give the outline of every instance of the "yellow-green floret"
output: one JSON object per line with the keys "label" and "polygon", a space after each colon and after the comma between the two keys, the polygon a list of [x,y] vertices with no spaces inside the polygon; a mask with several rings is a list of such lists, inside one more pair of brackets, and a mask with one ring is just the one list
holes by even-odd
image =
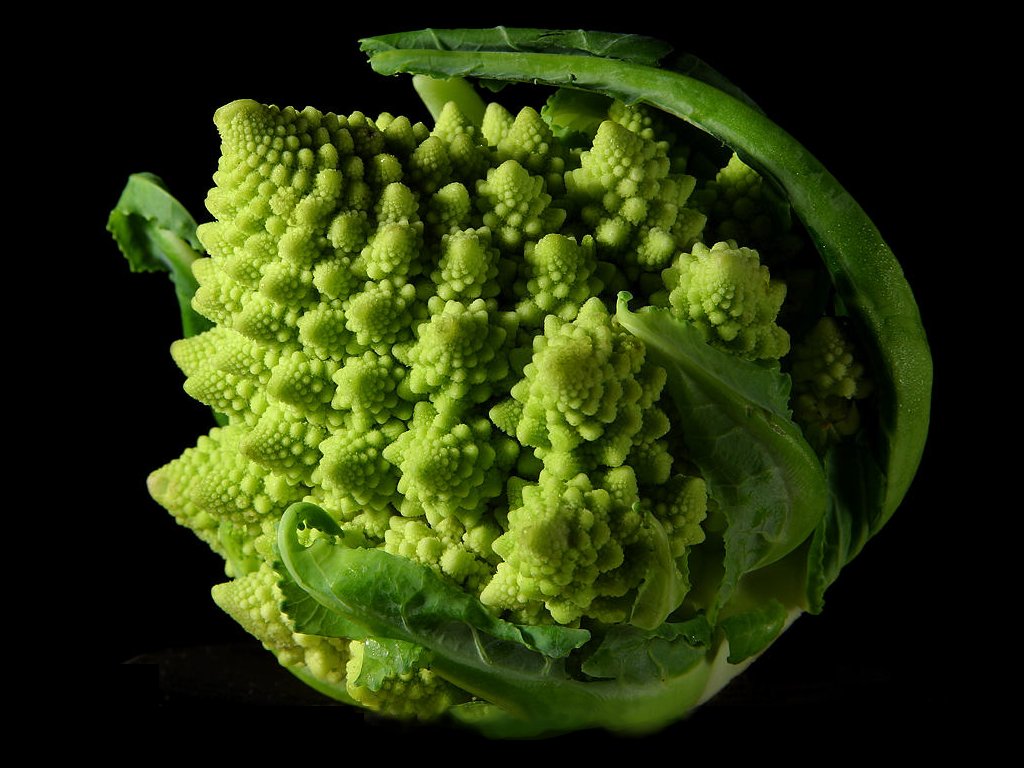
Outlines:
{"label": "yellow-green floret", "polygon": [[824,452],[828,447],[858,432],[861,418],[856,403],[870,394],[873,388],[863,365],[857,358],[854,346],[835,318],[826,317],[821,319],[801,342],[794,347],[791,363],[794,393],[793,405],[794,417],[802,427],[809,442],[820,452]]}
{"label": "yellow-green floret", "polygon": [[757,251],[739,246],[733,241],[717,242],[710,247],[697,242],[688,253],[683,253],[662,273],[672,313],[699,329],[708,343],[749,359],[777,359],[788,353],[790,346],[789,334],[775,323],[786,294],[786,284],[771,279],[768,268],[761,263]]}
{"label": "yellow-green floret", "polygon": [[[452,704],[465,700],[466,694],[429,669],[427,656],[408,644],[402,644],[399,653],[395,651],[396,642],[384,643],[373,638],[360,641],[352,641],[349,646],[349,659],[346,670],[346,692],[357,702],[369,709],[400,719],[430,720],[444,713]],[[380,657],[386,657],[388,666],[374,662]],[[396,656],[402,657],[396,671],[394,662]]]}
{"label": "yellow-green floret", "polygon": [[302,671],[331,686],[344,685],[350,656],[348,644],[341,640],[297,633],[292,630],[280,607],[282,596],[277,584],[277,574],[269,564],[263,563],[258,569],[247,575],[213,587],[212,596],[217,605],[236,620],[245,630],[261,641],[265,648],[275,653],[282,665]]}

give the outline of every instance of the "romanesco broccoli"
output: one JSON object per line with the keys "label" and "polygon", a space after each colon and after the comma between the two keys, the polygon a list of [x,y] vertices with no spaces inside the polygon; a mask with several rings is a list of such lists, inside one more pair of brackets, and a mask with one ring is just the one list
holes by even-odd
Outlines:
{"label": "romanesco broccoli", "polygon": [[[221,423],[148,479],[152,496],[224,559],[227,582],[213,588],[214,601],[301,678],[328,695],[394,717],[428,719],[449,715],[500,735],[528,735],[596,726],[643,732],[670,722],[723,684],[803,610],[820,610],[822,591],[855,551],[835,551],[826,516],[852,515],[844,490],[830,486],[822,461],[841,439],[901,439],[872,400],[872,379],[838,316],[848,313],[861,338],[885,337],[888,303],[862,271],[826,251],[825,268],[790,243],[803,239],[775,185],[793,184],[794,174],[760,151],[758,140],[790,141],[733,94],[672,74],[713,108],[744,114],[752,136],[738,135],[745,157],[691,140],[671,97],[625,99],[618,85],[559,91],[543,108],[485,105],[462,80],[432,81],[434,126],[388,112],[372,117],[235,101],[215,111],[222,152],[205,205],[213,220],[160,236],[205,255],[187,265],[195,284],[183,315],[190,333],[171,348],[188,394],[213,409]],[[373,65],[387,72],[420,65],[429,73],[474,55],[435,29],[426,48],[447,40],[444,56],[419,60],[421,37],[368,40]],[[588,45],[605,37],[556,33],[584,71],[623,73]],[[907,470],[899,453],[875,448],[862,472]],[[651,66],[649,45],[626,40],[621,55],[635,67]],[[127,202],[111,216],[110,230],[123,236],[133,211]],[[832,281],[825,292],[801,280],[786,279],[816,269]],[[561,75],[540,58],[537,81],[559,84]],[[482,51],[506,51],[507,40],[482,34]],[[799,198],[796,213],[831,220],[832,212],[806,208]],[[780,320],[801,329],[794,352]],[[861,249],[876,261],[883,252],[872,240]],[[404,45],[418,64],[401,64]],[[858,304],[858,290],[879,299]],[[754,167],[773,170],[771,184]]]}

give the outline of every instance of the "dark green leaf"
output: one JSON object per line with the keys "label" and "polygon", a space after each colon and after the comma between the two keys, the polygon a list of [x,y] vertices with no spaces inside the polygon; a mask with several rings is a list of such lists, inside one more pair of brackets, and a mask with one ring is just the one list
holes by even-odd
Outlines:
{"label": "dark green leaf", "polygon": [[[300,631],[314,633],[310,622],[316,622],[317,633],[351,637],[345,633],[350,627],[362,625],[372,634],[423,644],[428,648],[433,639],[447,635],[480,642],[479,633],[550,658],[563,657],[589,640],[589,631],[567,627],[523,628],[497,618],[476,599],[422,565],[377,549],[350,548],[336,542],[342,531],[324,510],[312,504],[300,503],[290,506],[280,524],[278,545],[282,562],[297,586],[329,612],[340,617],[337,627],[325,632],[331,625],[321,612],[286,600],[285,609]],[[301,526],[315,528],[331,535],[316,539],[308,548],[300,544],[297,533]]]}
{"label": "dark green leaf", "polygon": [[580,30],[553,30],[497,27],[492,29],[431,29],[367,38],[360,41],[362,50],[371,56],[386,51],[414,49],[469,52],[524,52],[595,56],[643,64],[654,65],[672,50],[672,46],[666,42],[645,36]]}
{"label": "dark green leaf", "polygon": [[711,635],[710,627],[704,617],[700,616],[687,622],[663,624],[652,630],[643,630],[636,627],[621,625],[609,628],[594,653],[581,666],[585,674],[598,678],[612,678],[624,683],[646,682],[653,680],[666,680],[686,673],[705,658]]}
{"label": "dark green leaf", "polygon": [[697,329],[673,317],[669,310],[660,308],[644,308],[635,314],[627,307],[633,296],[625,292],[620,294],[617,306],[617,318],[630,332],[653,345],[659,352],[679,358],[679,364],[686,366],[692,375],[698,375],[721,390],[723,396],[761,410],[781,420],[790,420],[789,398],[791,383],[789,376],[782,374],[778,365],[763,366],[722,351],[706,343]]}
{"label": "dark green leaf", "polygon": [[192,263],[202,255],[202,247],[196,236],[196,222],[188,212],[168,191],[160,178],[147,172],[131,175],[115,207],[109,215],[107,226],[133,272],[167,272],[174,284],[179,305],[184,336],[189,337],[209,329],[212,325],[210,321],[193,310],[190,303],[198,285],[192,273]]}
{"label": "dark green leaf", "polygon": [[762,652],[779,636],[785,626],[788,611],[777,600],[772,600],[754,609],[745,611],[721,620],[720,625],[729,642],[729,663],[738,664]]}
{"label": "dark green leaf", "polygon": [[[391,640],[418,647],[429,653],[430,669],[488,704],[453,708],[452,715],[472,719],[474,725],[492,736],[530,736],[596,726],[633,733],[653,730],[677,718],[700,699],[709,679],[714,649],[706,644],[709,635],[704,620],[662,627],[650,634],[630,627],[619,644],[634,647],[641,662],[629,666],[627,678],[592,680],[575,677],[562,655],[576,651],[591,635],[584,630],[561,627],[521,627],[494,617],[475,597],[463,592],[425,566],[379,550],[345,546],[340,529],[321,508],[302,502],[288,508],[279,526],[278,549],[284,568],[284,609],[298,632],[381,640],[382,646],[374,676],[385,666],[406,664],[416,652],[405,646],[388,646]],[[315,528],[322,532],[306,547],[299,541],[302,528]],[[596,669],[609,669],[610,660]]]}
{"label": "dark green leaf", "polygon": [[[541,111],[542,116],[557,137],[564,141],[583,144],[591,142],[601,123],[606,120],[611,100],[603,95],[564,88],[555,91],[547,100]],[[576,136],[580,137],[579,142],[572,142]]]}
{"label": "dark green leaf", "polygon": [[616,315],[622,325],[646,344],[649,353],[668,373],[667,389],[677,414],[684,441],[728,523],[725,535],[725,571],[716,606],[725,605],[744,574],[779,560],[803,543],[818,525],[825,510],[828,492],[820,462],[789,415],[787,400],[789,381],[775,368],[763,368],[707,345],[697,330],[674,318],[668,310],[647,308],[635,314],[628,310],[629,293],[620,295]]}
{"label": "dark green leaf", "polygon": [[823,608],[825,591],[837,578],[841,569],[859,553],[874,531],[882,524],[871,516],[881,509],[880,501],[884,487],[884,479],[871,453],[855,443],[841,443],[832,447],[825,458],[825,472],[829,487],[829,503],[824,516],[813,537],[808,554],[808,591],[809,611],[820,612]]}
{"label": "dark green leaf", "polygon": [[706,62],[698,57],[686,52],[661,63],[663,67],[705,83],[760,111],[760,109],[752,99],[736,85]]}
{"label": "dark green leaf", "polygon": [[524,646],[538,651],[549,657],[559,659],[567,657],[571,652],[579,648],[590,639],[589,631],[582,629],[577,629],[555,625],[532,625],[516,625],[524,640]]}
{"label": "dark green leaf", "polygon": [[417,670],[427,665],[430,656],[422,647],[403,641],[371,637],[363,640],[362,656],[358,674],[351,682],[357,686],[367,688],[372,691],[379,691],[386,680]]}
{"label": "dark green leaf", "polygon": [[[115,209],[146,218],[185,241],[196,251],[202,251],[202,246],[196,234],[197,224],[193,217],[177,199],[173,197],[160,177],[152,173],[142,172],[130,176]],[[157,263],[151,263],[149,271],[164,269]],[[134,254],[143,260],[147,259],[145,254]],[[134,256],[128,256],[130,262]]]}
{"label": "dark green leaf", "polygon": [[666,532],[656,517],[648,511],[645,515],[645,525],[651,532],[653,545],[644,580],[640,586],[631,614],[630,623],[638,628],[652,630],[661,625],[682,603],[688,589],[688,584],[676,564]]}
{"label": "dark green leaf", "polygon": [[[334,610],[318,600],[314,594],[302,588],[283,566],[277,569],[282,576],[278,583],[283,595],[282,610],[290,619],[296,628],[304,634],[360,640],[373,636],[372,631],[350,614],[344,613]],[[311,563],[305,567],[312,567]]]}

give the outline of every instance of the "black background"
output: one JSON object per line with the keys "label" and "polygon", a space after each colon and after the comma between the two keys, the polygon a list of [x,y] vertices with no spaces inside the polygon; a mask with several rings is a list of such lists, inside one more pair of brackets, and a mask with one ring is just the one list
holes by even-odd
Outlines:
{"label": "black background", "polygon": [[[175,299],[165,275],[131,275],[102,226],[129,173],[146,169],[159,175],[201,222],[219,147],[211,116],[217,107],[238,97],[344,113],[359,109],[372,116],[384,109],[427,120],[405,78],[383,78],[371,72],[355,41],[362,36],[424,27],[509,25],[604,29],[661,36],[710,63],[741,87],[824,163],[871,215],[900,259],[918,299],[936,356],[932,436],[918,476],[901,510],[830,591],[823,616],[804,617],[714,705],[642,743],[699,744],[707,733],[736,756],[764,738],[777,743],[780,758],[795,745],[820,741],[869,750],[882,735],[918,751],[956,720],[956,738],[980,739],[963,701],[971,690],[976,642],[964,628],[974,607],[966,596],[976,544],[961,541],[972,529],[968,484],[961,479],[965,376],[947,339],[958,329],[960,311],[948,265],[960,237],[950,229],[969,187],[960,128],[945,96],[960,43],[958,28],[938,18],[926,26],[893,20],[883,11],[851,9],[820,15],[774,8],[764,13],[680,10],[678,20],[645,20],[583,8],[573,13],[394,13],[365,6],[366,21],[348,21],[353,12],[277,8],[248,30],[234,18],[197,17],[195,23],[114,27],[71,48],[65,79],[52,87],[76,105],[61,120],[53,142],[84,141],[85,166],[73,174],[77,244],[66,257],[87,268],[78,279],[77,374],[94,382],[84,416],[74,421],[73,468],[94,512],[81,511],[95,540],[90,554],[104,582],[101,615],[89,603],[96,657],[110,670],[102,676],[122,706],[116,717],[158,721],[195,704],[227,716],[271,702],[278,669],[257,669],[241,693],[221,694],[196,689],[194,679],[169,693],[156,683],[156,667],[125,662],[213,653],[213,672],[222,672],[237,649],[256,645],[209,600],[209,586],[224,579],[219,560],[148,497],[144,480],[151,470],[176,457],[209,427],[208,410],[186,396],[166,349],[178,335]],[[419,729],[365,720],[357,713],[324,707],[302,715],[333,727],[362,728],[374,740],[406,735],[414,743],[455,736],[443,728]],[[607,734],[586,734],[560,740],[575,748],[618,741]],[[244,717],[290,719],[298,715],[277,708]],[[70,488],[55,489],[74,507]]]}

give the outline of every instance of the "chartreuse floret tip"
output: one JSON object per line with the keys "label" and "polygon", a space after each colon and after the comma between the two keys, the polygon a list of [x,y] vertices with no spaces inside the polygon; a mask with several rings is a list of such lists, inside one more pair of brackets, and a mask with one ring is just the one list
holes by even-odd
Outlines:
{"label": "chartreuse floret tip", "polygon": [[515,160],[507,160],[496,168],[488,170],[486,178],[477,182],[477,204],[482,216],[483,224],[490,229],[497,245],[505,253],[517,253],[528,240],[537,240],[547,233],[558,231],[565,219],[566,211],[552,205],[552,196],[546,192],[543,178],[532,175]]}
{"label": "chartreuse floret tip", "polygon": [[[356,701],[368,709],[400,719],[413,719],[430,720],[445,712],[452,704],[466,700],[468,696],[429,669],[429,653],[411,644],[367,638],[349,643],[349,658],[346,670],[347,693]],[[385,663],[375,662],[378,655]]]}
{"label": "chartreuse floret tip", "polygon": [[587,234],[579,242],[574,238],[558,234],[548,234],[535,243],[526,243],[519,279],[514,286],[516,294],[522,297],[515,310],[524,326],[539,329],[549,314],[567,321],[573,320],[587,300],[600,293],[603,283],[597,275],[597,265],[593,238]]}
{"label": "chartreuse floret tip", "polygon": [[258,570],[212,588],[212,596],[216,604],[276,655],[280,663],[286,667],[304,669],[325,684],[343,687],[346,679],[346,668],[350,660],[349,644],[341,640],[293,632],[280,608],[283,598],[277,583],[279,576],[268,563],[263,563]]}
{"label": "chartreuse floret tip", "polygon": [[495,436],[491,423],[484,417],[461,418],[458,407],[449,401],[443,401],[440,409],[424,400],[416,405],[410,428],[383,450],[383,457],[402,472],[397,489],[404,496],[400,506],[401,514],[412,517],[427,514],[437,517],[455,516],[466,525],[475,523],[481,516],[490,500],[502,494],[504,477],[519,451],[512,441]]}
{"label": "chartreuse floret tip", "polygon": [[869,396],[873,390],[873,385],[857,355],[855,347],[837,319],[827,316],[821,319],[801,341],[795,345],[791,359],[794,396],[793,402],[794,418],[801,424],[808,439],[819,452],[855,434],[860,426],[860,414],[856,402]]}
{"label": "chartreuse floret tip", "polygon": [[635,542],[640,535],[639,517],[632,510],[636,497],[635,478],[630,484],[631,468],[623,467],[608,481],[612,490],[594,485],[586,473],[565,480],[543,471],[538,485],[527,485],[522,490],[523,505],[508,512],[509,529],[494,542],[493,549],[502,557],[493,580],[482,590],[481,599],[485,604],[518,612],[529,612],[531,603],[542,603],[557,623],[569,624],[589,615],[604,621],[623,621],[627,611],[625,603],[617,600],[638,585],[638,581],[617,572],[624,563],[624,548]]}
{"label": "chartreuse floret tip", "polygon": [[420,325],[417,332],[418,338],[407,356],[410,367],[409,387],[414,393],[442,395],[452,399],[482,402],[491,397],[494,385],[505,379],[509,372],[507,343],[516,329],[515,314],[494,312],[485,300],[478,298],[468,303],[437,298],[430,301],[431,316],[429,321]]}
{"label": "chartreuse floret tip", "polygon": [[645,349],[642,343],[618,325],[598,298],[592,298],[585,303],[575,319],[569,324],[550,314],[545,320],[544,334],[535,337],[533,360],[525,367],[524,376],[511,390],[511,397],[523,405],[522,417],[516,428],[516,435],[522,444],[534,447],[542,458],[547,452],[566,453],[582,450],[592,459],[608,466],[617,466],[624,461],[642,422],[640,400],[644,390],[638,378],[645,361]]}
{"label": "chartreuse floret tip", "polygon": [[673,314],[697,328],[708,343],[749,359],[777,359],[790,352],[789,334],[775,323],[786,294],[786,284],[771,278],[767,267],[761,264],[757,251],[729,241],[716,243],[710,248],[700,243],[695,244],[690,252],[681,254],[671,267],[662,272],[668,295],[668,303]]}
{"label": "chartreuse floret tip", "polygon": [[491,245],[490,229],[485,228],[476,229],[456,230],[441,237],[441,255],[437,267],[431,275],[439,297],[445,301],[453,300],[468,301],[479,299],[491,299],[497,296],[501,290],[498,283],[500,252]]}

